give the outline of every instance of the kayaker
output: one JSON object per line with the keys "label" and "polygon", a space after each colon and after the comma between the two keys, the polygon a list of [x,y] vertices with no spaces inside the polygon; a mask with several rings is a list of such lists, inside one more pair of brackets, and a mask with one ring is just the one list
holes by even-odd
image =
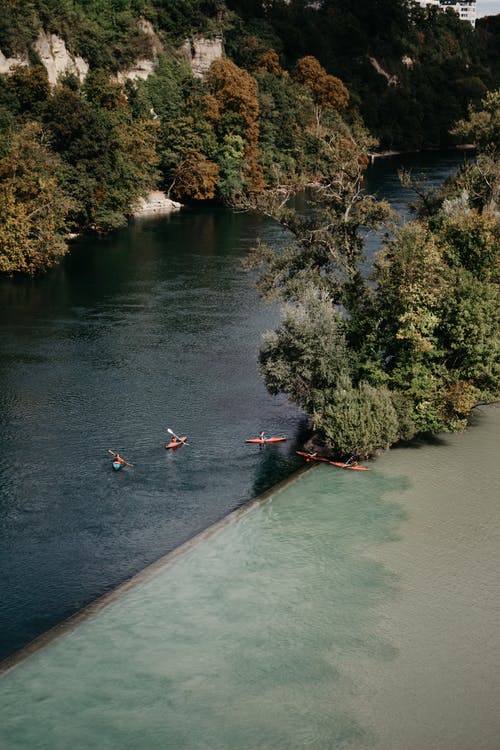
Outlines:
{"label": "kayaker", "polygon": [[114,456],[116,461],[120,463],[126,463],[126,461],[120,457],[118,453],[115,453]]}
{"label": "kayaker", "polygon": [[260,439],[263,441],[269,439],[269,436],[264,432],[266,431],[261,431],[259,435],[259,439]]}
{"label": "kayaker", "polygon": [[351,456],[347,460],[345,463],[346,466],[356,466],[358,463],[359,454],[355,453],[351,453]]}

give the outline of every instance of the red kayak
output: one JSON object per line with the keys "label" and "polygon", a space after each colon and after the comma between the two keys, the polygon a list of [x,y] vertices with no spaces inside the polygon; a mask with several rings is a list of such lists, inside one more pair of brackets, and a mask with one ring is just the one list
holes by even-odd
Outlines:
{"label": "red kayak", "polygon": [[175,439],[174,439],[166,445],[166,449],[173,449],[177,448],[185,443],[187,439],[186,435],[185,437],[181,437],[179,440]]}
{"label": "red kayak", "polygon": [[286,440],[286,436],[274,436],[267,438],[262,438],[258,437],[256,438],[246,439],[245,443],[262,444],[269,444],[281,442]]}
{"label": "red kayak", "polygon": [[346,469],[362,471],[366,471],[371,470],[367,467],[356,465],[349,465],[344,463],[331,461],[321,456],[308,453],[304,451],[296,451],[296,454],[305,458],[307,462],[312,461],[326,462],[337,467]]}
{"label": "red kayak", "polygon": [[344,469],[362,471],[366,471],[371,470],[367,467],[362,466],[355,464],[356,465],[345,464],[345,463],[329,461],[330,464]]}
{"label": "red kayak", "polygon": [[308,453],[304,451],[296,451],[296,454],[300,456],[305,457],[307,462],[312,461],[328,462],[328,459],[321,456]]}

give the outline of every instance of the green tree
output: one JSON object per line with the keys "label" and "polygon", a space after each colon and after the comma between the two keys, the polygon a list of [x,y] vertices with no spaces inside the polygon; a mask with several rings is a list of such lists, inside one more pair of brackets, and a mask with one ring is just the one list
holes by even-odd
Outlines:
{"label": "green tree", "polygon": [[62,188],[60,178],[60,163],[56,155],[47,148],[42,127],[36,123],[27,123],[20,131],[12,135],[8,152],[0,162],[0,272],[9,274],[21,272],[32,273],[45,270],[54,264],[66,251],[67,216],[72,204]]}
{"label": "green tree", "polygon": [[[213,62],[207,77],[207,86],[218,104],[219,116],[216,126],[219,144],[226,144],[222,151],[222,162],[227,161],[227,136],[240,136],[244,142],[243,154],[239,165],[240,177],[236,192],[253,194],[261,192],[264,184],[262,170],[259,161],[259,107],[257,82],[251,75],[226,58],[222,58]],[[231,180],[234,186],[234,171],[236,167],[234,160],[230,171]],[[227,185],[222,185],[222,192],[227,194],[231,192]]]}

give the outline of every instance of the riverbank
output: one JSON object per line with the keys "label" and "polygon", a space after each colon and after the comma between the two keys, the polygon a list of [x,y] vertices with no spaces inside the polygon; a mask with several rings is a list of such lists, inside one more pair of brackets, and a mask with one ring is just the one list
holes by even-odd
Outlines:
{"label": "riverbank", "polygon": [[420,151],[385,150],[378,152],[371,152],[368,154],[371,164],[374,164],[377,159],[382,159],[394,156],[403,155],[426,154],[431,154],[437,152],[446,152],[446,150],[451,152],[456,151],[473,151],[477,149],[476,144],[459,144],[457,145],[448,147],[448,149],[424,149]]}
{"label": "riverbank", "polygon": [[133,218],[137,217],[155,215],[165,215],[181,209],[183,205],[167,197],[165,193],[161,191],[152,191],[145,197],[139,199],[133,210]]}

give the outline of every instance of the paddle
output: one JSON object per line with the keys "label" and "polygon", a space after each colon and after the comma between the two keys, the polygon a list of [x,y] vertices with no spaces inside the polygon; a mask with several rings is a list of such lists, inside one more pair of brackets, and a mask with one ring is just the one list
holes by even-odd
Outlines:
{"label": "paddle", "polygon": [[[120,457],[121,462],[128,466],[133,467],[133,465],[122,458]],[[118,454],[110,449],[108,449],[108,453],[109,451],[116,459],[116,457]]]}
{"label": "paddle", "polygon": [[173,436],[181,443],[185,445],[190,445],[184,440],[183,440],[177,435],[169,428],[167,428],[167,431]]}

